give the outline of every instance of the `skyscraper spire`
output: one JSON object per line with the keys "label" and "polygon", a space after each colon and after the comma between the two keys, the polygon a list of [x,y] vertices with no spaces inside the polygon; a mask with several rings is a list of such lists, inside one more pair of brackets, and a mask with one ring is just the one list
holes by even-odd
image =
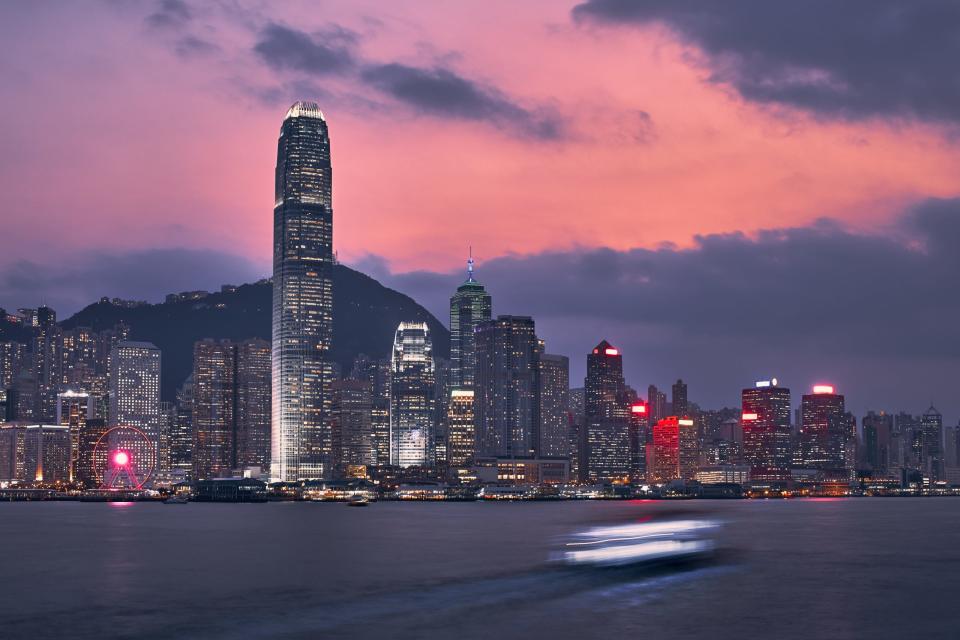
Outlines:
{"label": "skyscraper spire", "polygon": [[473,276],[474,272],[474,261],[472,257],[472,244],[469,249],[469,255],[467,263],[467,273],[468,275],[467,282],[473,282],[475,281]]}

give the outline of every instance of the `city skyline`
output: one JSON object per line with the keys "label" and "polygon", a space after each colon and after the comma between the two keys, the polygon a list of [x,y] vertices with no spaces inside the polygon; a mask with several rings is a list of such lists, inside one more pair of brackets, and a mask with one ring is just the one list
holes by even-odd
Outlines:
{"label": "city skyline", "polygon": [[[716,15],[708,5],[691,5],[703,21],[643,3],[617,14],[609,2],[531,3],[522,10],[497,2],[432,11],[412,5],[331,4],[328,12],[287,5],[266,10],[166,1],[80,7],[51,3],[6,5],[1,23],[7,84],[0,137],[19,160],[2,165],[9,250],[3,257],[0,299],[9,309],[48,303],[64,316],[103,295],[155,300],[164,293],[253,280],[270,273],[262,208],[273,200],[262,173],[270,168],[277,114],[299,98],[320,102],[338,129],[338,206],[344,213],[335,245],[341,260],[414,297],[444,320],[448,286],[460,280],[462,259],[472,244],[487,289],[496,293],[499,314],[533,315],[552,352],[574,355],[602,334],[625,350],[629,378],[668,381],[684,376],[714,406],[737,391],[714,382],[729,377],[752,380],[773,371],[799,385],[829,379],[843,385],[856,412],[894,400],[902,408],[935,402],[950,414],[960,413],[952,382],[957,373],[955,242],[959,232],[951,101],[925,52],[952,53],[950,37],[922,26],[935,22],[937,2],[901,9],[884,2],[861,14],[817,4],[799,16],[790,8]],[[792,68],[836,83],[790,86]],[[45,121],[45,139],[25,138],[23,122]],[[845,45],[866,62],[855,68],[833,52]],[[905,89],[916,76],[932,88],[927,98]],[[770,55],[770,68],[751,69],[751,53]],[[43,246],[58,252],[56,270],[41,258]],[[831,43],[822,55],[803,47],[803,41]],[[84,221],[69,237],[58,230],[78,218]],[[895,45],[885,40],[887,23],[896,25]],[[55,51],[37,49],[52,36],[59,42]],[[584,364],[574,358],[571,375],[582,378]],[[861,38],[847,42],[843,35],[855,25]],[[35,189],[40,174],[57,177]],[[491,29],[504,46],[489,45]]]}

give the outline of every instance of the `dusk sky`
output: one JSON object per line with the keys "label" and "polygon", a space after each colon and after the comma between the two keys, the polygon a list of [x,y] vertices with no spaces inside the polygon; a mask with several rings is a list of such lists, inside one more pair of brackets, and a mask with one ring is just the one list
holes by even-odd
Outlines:
{"label": "dusk sky", "polygon": [[319,102],[330,125],[334,173],[334,240],[339,259],[416,298],[446,323],[446,306],[472,244],[478,276],[493,296],[495,313],[532,314],[549,351],[571,356],[571,386],[581,386],[586,352],[604,337],[623,349],[629,384],[667,387],[680,375],[690,384],[690,399],[708,408],[738,404],[740,388],[761,377],[778,376],[799,395],[816,382],[834,382],[857,413],[869,408],[920,413],[933,402],[954,425],[960,412],[960,75],[959,3],[872,1],[773,3],[757,0],[530,2],[163,2],[8,2],[0,5],[0,207],[3,221],[0,305],[9,309],[48,303],[64,317],[103,295],[158,301],[167,292],[255,280],[270,273],[274,168],[280,123],[289,104],[300,99]]}

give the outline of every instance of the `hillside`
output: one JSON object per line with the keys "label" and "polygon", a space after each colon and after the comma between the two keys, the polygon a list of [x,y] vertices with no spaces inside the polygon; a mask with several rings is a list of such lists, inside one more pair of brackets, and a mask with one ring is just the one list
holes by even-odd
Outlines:
{"label": "hillside", "polygon": [[[191,372],[193,342],[205,338],[240,338],[258,337],[270,340],[272,288],[268,282],[240,285],[234,292],[213,293],[202,299],[127,307],[105,302],[92,304],[62,322],[63,327],[87,326],[97,330],[107,329],[124,320],[131,328],[131,339],[154,342],[163,352],[161,393],[165,400],[172,400],[177,388]],[[383,286],[374,279],[343,265],[334,268],[334,324],[333,357],[347,372],[355,355],[362,353],[375,357],[388,357],[397,325],[404,320],[427,321],[433,337],[435,356],[449,358],[449,332],[434,316],[408,296]]]}

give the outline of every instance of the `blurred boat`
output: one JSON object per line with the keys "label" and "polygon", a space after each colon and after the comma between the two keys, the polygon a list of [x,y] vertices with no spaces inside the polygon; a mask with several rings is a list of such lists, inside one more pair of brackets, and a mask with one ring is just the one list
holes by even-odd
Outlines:
{"label": "blurred boat", "polygon": [[363,507],[368,506],[370,500],[365,496],[360,494],[356,494],[351,497],[347,503],[348,506],[355,507]]}
{"label": "blurred boat", "polygon": [[643,566],[663,563],[691,561],[711,556],[715,549],[715,543],[712,536],[719,528],[718,521],[703,519],[682,519],[644,522],[594,527],[573,535],[554,556],[555,560],[570,566],[619,567],[634,565]]}

